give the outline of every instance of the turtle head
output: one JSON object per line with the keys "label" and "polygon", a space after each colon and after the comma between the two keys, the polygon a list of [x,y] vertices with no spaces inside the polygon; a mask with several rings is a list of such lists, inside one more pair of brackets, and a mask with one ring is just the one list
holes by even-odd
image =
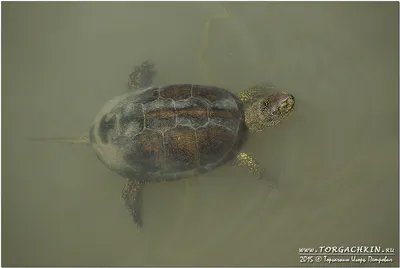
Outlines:
{"label": "turtle head", "polygon": [[290,94],[283,92],[274,92],[261,100],[259,108],[259,113],[260,119],[266,120],[268,122],[268,126],[272,126],[279,123],[293,111],[295,102],[294,96]]}
{"label": "turtle head", "polygon": [[273,92],[267,96],[262,98],[254,103],[246,112],[246,121],[248,128],[252,131],[260,131],[267,127],[275,126],[279,123],[285,118],[293,111],[295,104],[295,99],[293,95],[283,92]]}

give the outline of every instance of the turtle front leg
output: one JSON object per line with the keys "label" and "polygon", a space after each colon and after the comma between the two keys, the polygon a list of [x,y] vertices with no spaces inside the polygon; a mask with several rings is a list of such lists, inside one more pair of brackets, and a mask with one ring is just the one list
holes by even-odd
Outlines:
{"label": "turtle front leg", "polygon": [[148,61],[144,61],[141,65],[135,67],[133,71],[129,76],[128,85],[129,89],[136,89],[150,86],[152,83],[153,78],[155,74],[154,67],[155,66]]}
{"label": "turtle front leg", "polygon": [[141,227],[142,221],[141,223],[140,210],[140,193],[141,187],[143,183],[139,181],[135,180],[127,179],[124,187],[121,194],[121,198],[123,202],[125,207],[131,214],[133,218],[134,223],[139,227]]}
{"label": "turtle front leg", "polygon": [[270,91],[275,86],[268,84],[258,84],[253,86],[252,86],[243,90],[243,91],[238,94],[238,98],[244,103],[251,103],[259,99],[263,96],[264,96],[266,92]]}
{"label": "turtle front leg", "polygon": [[253,157],[248,154],[244,152],[239,152],[241,153],[238,153],[234,162],[234,164],[241,167],[245,167],[250,171],[252,172],[254,176],[261,179],[264,173],[264,168],[260,166],[260,165]]}

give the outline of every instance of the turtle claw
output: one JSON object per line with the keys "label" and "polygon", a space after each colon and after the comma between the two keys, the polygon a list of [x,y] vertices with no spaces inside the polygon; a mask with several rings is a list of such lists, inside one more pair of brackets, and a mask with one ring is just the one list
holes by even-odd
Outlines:
{"label": "turtle claw", "polygon": [[153,64],[148,61],[144,61],[141,65],[135,67],[132,73],[129,75],[128,86],[131,89],[136,89],[149,86],[152,84],[152,81],[155,74],[154,68],[154,64]]}
{"label": "turtle claw", "polygon": [[123,202],[125,207],[130,213],[132,215],[133,221],[139,228],[141,227],[142,223],[140,215],[140,191],[142,183],[139,181],[135,180],[127,179],[126,183],[123,189],[121,194],[121,198]]}

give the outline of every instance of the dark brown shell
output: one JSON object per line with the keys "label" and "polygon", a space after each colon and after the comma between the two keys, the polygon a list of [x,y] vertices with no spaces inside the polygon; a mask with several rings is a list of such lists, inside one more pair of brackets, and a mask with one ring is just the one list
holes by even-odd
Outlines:
{"label": "dark brown shell", "polygon": [[116,98],[106,104],[96,118],[90,133],[90,140],[100,160],[110,168],[125,177],[146,181],[159,181],[177,179],[208,171],[232,158],[242,139],[245,131],[244,122],[244,113],[242,105],[235,95],[224,89],[213,87],[185,84],[153,87],[132,91]]}

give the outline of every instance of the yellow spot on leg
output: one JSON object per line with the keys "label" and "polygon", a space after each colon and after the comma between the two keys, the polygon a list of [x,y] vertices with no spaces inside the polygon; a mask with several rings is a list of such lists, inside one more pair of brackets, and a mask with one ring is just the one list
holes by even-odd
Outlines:
{"label": "yellow spot on leg", "polygon": [[253,88],[248,88],[246,89],[242,92],[238,94],[238,98],[244,103],[253,101],[258,98],[260,97],[260,89],[257,87],[251,87]]}
{"label": "yellow spot on leg", "polygon": [[260,178],[262,175],[264,171],[264,169],[258,164],[254,158],[246,153],[242,152],[238,154],[237,157],[236,161],[238,166],[244,166],[248,168],[256,177]]}

